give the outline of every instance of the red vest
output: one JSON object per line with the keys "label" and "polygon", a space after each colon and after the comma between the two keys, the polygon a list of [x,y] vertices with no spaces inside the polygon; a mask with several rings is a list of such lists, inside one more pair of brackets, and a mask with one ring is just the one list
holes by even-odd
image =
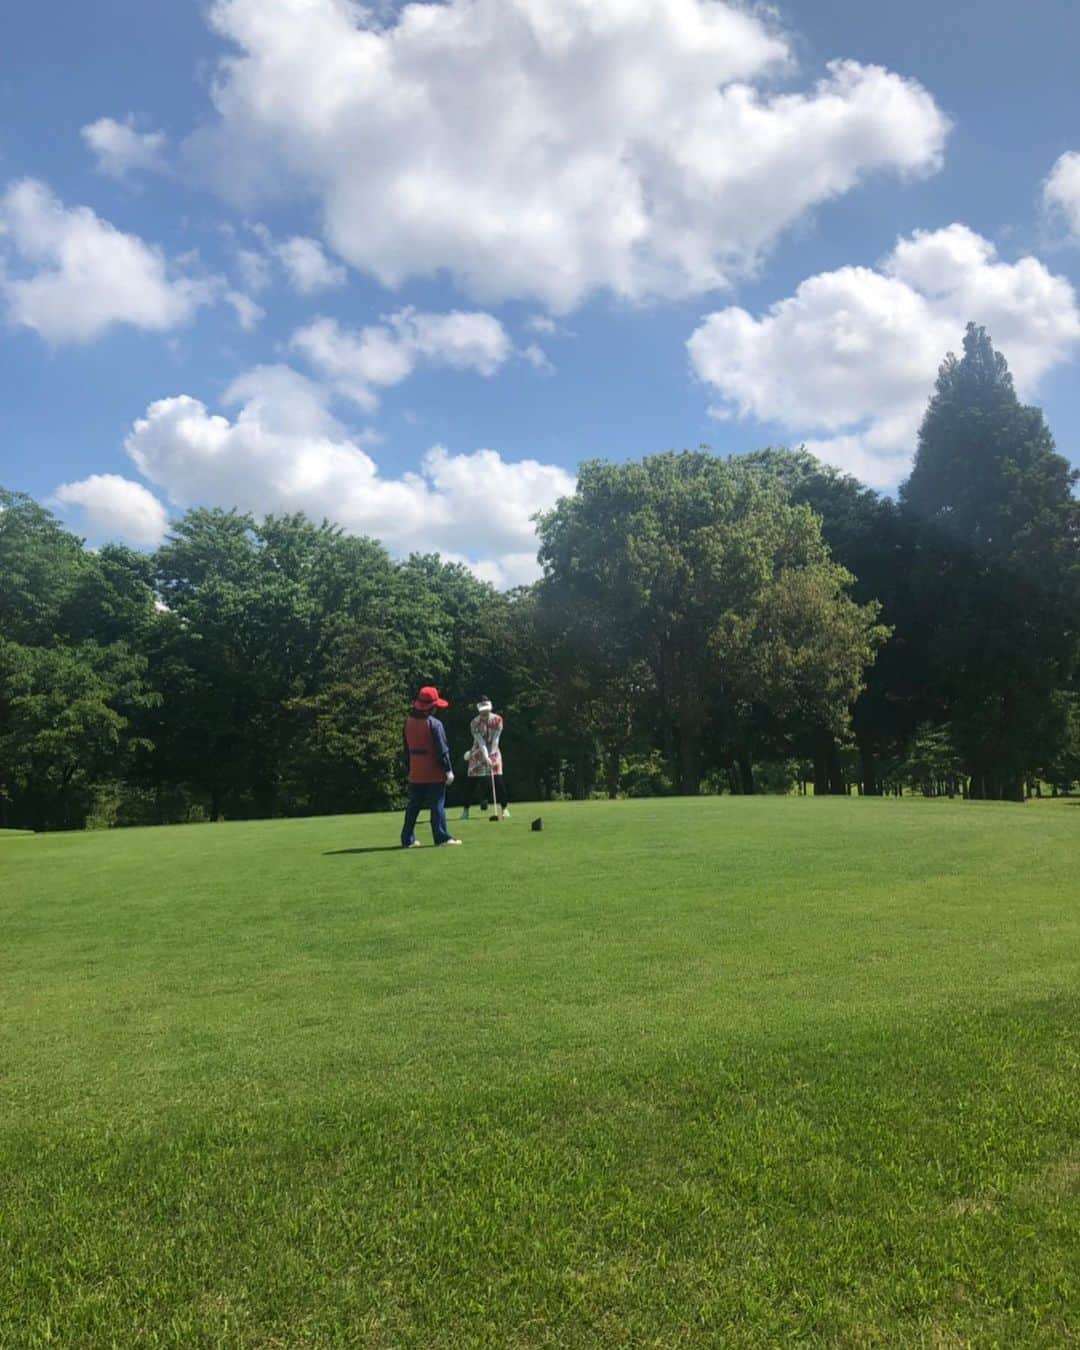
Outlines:
{"label": "red vest", "polygon": [[442,783],[445,779],[445,772],[439,758],[428,716],[407,716],[405,727],[405,739],[409,755],[409,782],[415,784]]}

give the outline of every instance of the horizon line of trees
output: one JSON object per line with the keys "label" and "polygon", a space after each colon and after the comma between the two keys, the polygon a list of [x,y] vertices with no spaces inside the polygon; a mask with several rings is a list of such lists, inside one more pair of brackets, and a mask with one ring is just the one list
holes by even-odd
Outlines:
{"label": "horizon line of trees", "polygon": [[962,357],[946,357],[920,430],[915,463],[895,502],[800,451],[773,448],[723,459],[703,449],[620,463],[585,461],[575,493],[538,518],[540,581],[503,594],[435,554],[393,561],[380,543],[295,514],[256,519],[238,511],[189,509],[152,555],[111,544],[93,552],[28,495],[0,490],[0,826],[45,829],[385,809],[401,803],[400,731],[404,710],[419,684],[436,683],[453,701],[445,718],[453,747],[464,748],[472,702],[485,692],[507,713],[507,774],[518,799],[732,791],[901,792],[1019,800],[1037,784],[1068,792],[1080,779],[1080,506],[1074,492],[1078,474],[1057,451],[1040,409],[1019,403],[1006,364],[983,329],[968,325]]}

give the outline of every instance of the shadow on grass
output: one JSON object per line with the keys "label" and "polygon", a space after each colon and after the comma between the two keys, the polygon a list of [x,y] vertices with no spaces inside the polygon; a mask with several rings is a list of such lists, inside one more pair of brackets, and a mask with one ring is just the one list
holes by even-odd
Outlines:
{"label": "shadow on grass", "polygon": [[368,854],[375,854],[387,852],[401,852],[405,851],[400,844],[394,845],[354,848],[326,851],[323,856],[363,855]]}

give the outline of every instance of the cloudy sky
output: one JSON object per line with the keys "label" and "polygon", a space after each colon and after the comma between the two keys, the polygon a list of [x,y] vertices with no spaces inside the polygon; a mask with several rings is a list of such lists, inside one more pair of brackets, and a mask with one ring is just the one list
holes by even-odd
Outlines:
{"label": "cloudy sky", "polygon": [[98,0],[94,5],[11,6],[0,23],[0,483],[44,499],[92,544],[112,537],[151,548],[190,504],[306,512],[382,538],[395,554],[436,548],[502,585],[535,576],[531,515],[571,489],[581,458],[622,458],[706,443],[721,453],[799,442],[882,490],[904,477],[937,365],[971,318],[986,325],[1010,362],[1022,396],[1043,403],[1063,453],[1080,465],[1080,81],[1080,7],[1071,0],[909,0],[903,6],[820,0],[756,7],[711,0],[211,0]]}

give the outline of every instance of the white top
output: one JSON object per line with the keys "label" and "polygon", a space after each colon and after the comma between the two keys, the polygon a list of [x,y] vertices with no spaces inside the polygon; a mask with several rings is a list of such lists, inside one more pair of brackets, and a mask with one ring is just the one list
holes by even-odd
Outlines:
{"label": "white top", "polygon": [[486,777],[493,773],[500,776],[503,772],[502,755],[498,745],[504,726],[504,720],[498,713],[479,714],[471,721],[470,728],[473,738],[473,744],[468,756],[468,777]]}

